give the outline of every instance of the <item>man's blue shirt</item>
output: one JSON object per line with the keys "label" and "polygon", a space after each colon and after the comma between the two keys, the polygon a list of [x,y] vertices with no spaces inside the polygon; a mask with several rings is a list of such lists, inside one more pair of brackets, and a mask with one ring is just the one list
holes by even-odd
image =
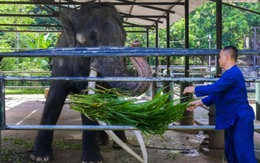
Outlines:
{"label": "man's blue shirt", "polygon": [[216,124],[215,122],[216,129],[227,129],[230,125],[234,124],[234,121],[237,115],[238,116],[246,121],[253,121],[255,117],[254,112],[251,106],[249,105],[247,97],[247,92],[243,75],[240,69],[236,65],[225,71],[219,80],[214,83],[210,85],[198,86],[195,87],[195,92],[194,92],[197,97],[206,96],[202,101],[204,105],[209,106],[215,103],[216,113]]}

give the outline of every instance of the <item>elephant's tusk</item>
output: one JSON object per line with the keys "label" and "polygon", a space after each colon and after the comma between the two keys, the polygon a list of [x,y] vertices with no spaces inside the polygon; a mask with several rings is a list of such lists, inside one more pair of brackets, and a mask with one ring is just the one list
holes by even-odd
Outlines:
{"label": "elephant's tusk", "polygon": [[[143,163],[148,163],[148,157],[146,148],[144,143],[143,138],[140,131],[139,130],[135,130],[134,132],[138,141],[142,152],[143,158],[143,159],[139,156],[130,148],[119,138],[117,136],[112,130],[105,130],[106,133],[119,145],[125,150],[139,161]],[[97,77],[97,73],[96,71],[91,69],[89,76],[90,77]],[[88,82],[88,87],[91,88],[95,88],[95,82]],[[93,90],[89,89],[88,90],[88,94],[94,94],[95,92]],[[107,125],[107,124],[101,121],[99,121],[97,122],[101,125]]]}
{"label": "elephant's tusk", "polygon": [[139,143],[142,153],[143,159],[143,163],[148,163],[148,156],[146,148],[144,142],[143,138],[140,131],[138,130],[134,130],[134,132]]}
{"label": "elephant's tusk", "polygon": [[[145,161],[139,156],[130,148],[119,138],[117,136],[112,130],[105,130],[106,133],[119,145],[125,150],[139,161],[142,163],[147,163],[147,161]],[[101,121],[99,121],[97,122],[101,125],[107,125],[107,124]],[[138,137],[140,137],[139,135]],[[137,135],[136,136],[137,138]],[[140,145],[141,147],[141,144]],[[146,151],[145,152],[146,154]]]}
{"label": "elephant's tusk", "polygon": [[[97,77],[97,71],[91,69],[89,75],[89,77]],[[88,82],[88,88],[95,88],[95,86],[96,82]],[[92,89],[88,89],[88,94],[94,94],[95,93]]]}

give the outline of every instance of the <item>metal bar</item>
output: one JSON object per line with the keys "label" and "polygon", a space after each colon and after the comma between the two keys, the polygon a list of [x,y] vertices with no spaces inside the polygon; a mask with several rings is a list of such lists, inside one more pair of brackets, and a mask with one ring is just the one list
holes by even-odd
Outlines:
{"label": "metal bar", "polygon": [[[141,5],[142,7],[155,10],[166,12],[171,12],[169,13],[175,14],[175,11],[171,11],[171,10],[164,9],[157,7],[151,6],[151,4],[149,1],[147,5]],[[141,3],[139,4],[138,2],[134,2],[123,0],[117,0],[121,2],[122,2],[126,4],[126,3],[132,5],[139,5],[139,7]],[[173,3],[172,5],[174,5]]]}
{"label": "metal bar", "polygon": [[[121,16],[124,18],[166,18],[166,16],[162,15],[131,15],[125,14]],[[155,21],[157,20],[152,20]]]}
{"label": "metal bar", "polygon": [[[154,22],[154,23],[158,22],[159,23],[164,23],[158,19],[159,20],[151,19],[150,20],[150,16],[148,16],[140,17],[136,15],[137,16],[132,17],[133,18],[137,18],[142,19],[148,21]],[[122,13],[120,13],[122,17],[128,18],[132,18],[131,17],[131,15],[127,14],[120,12]]]}
{"label": "metal bar", "polygon": [[[218,80],[218,78],[198,78],[186,77],[182,78],[170,77],[126,77],[27,77],[19,76],[21,77],[7,76],[0,76],[0,80],[11,81],[61,81],[59,80],[67,81],[72,80],[76,82],[77,81],[109,81],[107,82],[116,81],[121,81],[125,82],[130,81],[134,81],[139,82],[143,81],[152,82],[164,82],[162,81],[169,82],[196,82],[200,81],[207,82],[214,82]],[[245,81],[248,82],[260,82],[260,77],[257,77],[253,78],[245,78]]]}
{"label": "metal bar", "polygon": [[[40,25],[36,24],[0,24],[0,26],[7,26],[22,27],[44,27],[48,28],[49,27],[57,28],[61,28],[64,26],[60,25],[50,25],[44,24]],[[130,25],[122,25],[125,27],[140,27],[149,28],[151,29],[155,27],[152,25],[140,25],[132,24],[124,22],[125,23]]]}
{"label": "metal bar", "polygon": [[6,122],[5,117],[6,119],[5,112],[5,90],[4,92],[5,87],[4,86],[5,82],[4,80],[0,80],[0,91],[1,89],[0,98],[0,108],[1,106],[0,111],[0,130],[2,130],[5,125]]}
{"label": "metal bar", "polygon": [[[35,4],[54,5],[82,5],[87,3],[85,2],[78,2],[74,1],[62,2],[48,2],[41,1],[36,3],[34,2],[30,2],[14,1],[0,1],[0,4],[30,4],[34,5]],[[157,2],[126,2],[122,3],[118,2],[109,2],[110,4],[117,5],[133,5],[133,3],[136,5],[142,6],[151,5],[184,5],[184,3],[182,2],[163,2],[159,1]],[[98,2],[101,3],[106,3],[104,2]]]}
{"label": "metal bar", "polygon": [[31,14],[0,14],[0,17],[53,17],[57,18],[60,16],[57,14],[49,15],[45,15]]}
{"label": "metal bar", "polygon": [[[216,3],[216,43],[217,49],[222,49],[222,0],[218,0]],[[216,75],[218,77],[219,77],[221,73],[222,75],[222,70],[219,65],[219,62],[217,62]],[[217,58],[219,58],[218,55]]]}
{"label": "metal bar", "polygon": [[123,26],[126,28],[129,27],[133,28],[131,27],[141,27],[146,28],[153,29],[156,27],[153,25],[141,25],[135,24],[128,22],[124,22]]}
{"label": "metal bar", "polygon": [[139,30],[137,30],[133,31],[135,30],[131,31],[132,30],[126,30],[126,33],[146,33],[148,31],[142,30],[137,31]]}
{"label": "metal bar", "polygon": [[[184,5],[185,9],[185,48],[189,48],[189,0],[185,0],[185,7]],[[189,71],[188,73],[189,67],[189,57],[187,56],[185,56],[185,77],[189,77]]]}
{"label": "metal bar", "polygon": [[60,25],[52,25],[44,24],[40,25],[36,24],[5,24],[1,23],[0,26],[10,26],[19,27],[17,26],[24,27],[46,27],[47,29],[47,27],[62,28],[62,26]]}
{"label": "metal bar", "polygon": [[149,38],[149,30],[150,29],[146,28],[146,47],[149,47],[150,46],[149,41],[150,43]]}
{"label": "metal bar", "polygon": [[[60,33],[64,30],[57,30],[59,29],[55,30],[12,30],[14,29],[6,30],[2,30],[0,29],[1,32],[25,32],[23,33],[28,32],[43,33]],[[125,31],[128,33],[146,33],[146,31]]]}
{"label": "metal bar", "polygon": [[[6,125],[4,129],[7,130],[139,130],[135,127],[126,125],[109,125],[105,126],[101,125]],[[188,125],[184,125],[182,126],[169,126],[168,129],[171,130],[213,130],[216,128],[213,126],[198,126]],[[260,129],[260,126],[255,126],[255,127]]]}
{"label": "metal bar", "polygon": [[28,32],[43,33],[60,33],[64,30],[2,30],[0,29],[1,32],[24,32],[22,33]]}
{"label": "metal bar", "polygon": [[[260,15],[260,12],[255,11],[251,10],[241,7],[226,3],[222,2],[222,4],[233,8],[239,9],[244,11],[249,12]],[[218,0],[209,0],[215,2]],[[256,1],[255,3],[257,3]]]}
{"label": "metal bar", "polygon": [[38,89],[49,88],[49,86],[5,86],[6,89]]}
{"label": "metal bar", "polygon": [[4,74],[13,73],[27,73],[25,74],[31,73],[29,74],[33,73],[37,74],[42,73],[47,73],[45,74],[50,73],[52,72],[50,71],[0,71],[0,74]]}
{"label": "metal bar", "polygon": [[[6,130],[139,130],[135,127],[126,125],[7,125],[3,128]],[[168,130],[182,131],[189,130],[215,130],[215,126],[213,125],[169,125],[168,128]],[[259,130],[260,129],[260,125],[254,125],[254,129],[257,130]]]}
{"label": "metal bar", "polygon": [[[167,12],[166,25],[166,47],[169,48],[170,48],[170,14],[171,13]],[[166,61],[167,66],[166,68],[167,72],[167,76],[170,76],[170,69],[169,71],[170,63],[170,57],[172,56],[167,56]]]}
{"label": "metal bar", "polygon": [[[25,51],[15,52],[4,52],[0,53],[0,56],[5,57],[84,57],[90,57],[97,56],[110,57],[114,56],[127,57],[135,57],[144,56],[148,57],[157,56],[209,56],[214,56],[219,54],[220,50],[216,50],[204,49],[203,50],[197,49],[185,49],[163,48],[142,48],[114,47],[83,47],[81,48],[58,48],[38,50]],[[240,50],[239,53],[241,55],[260,55],[260,51],[258,50]]]}

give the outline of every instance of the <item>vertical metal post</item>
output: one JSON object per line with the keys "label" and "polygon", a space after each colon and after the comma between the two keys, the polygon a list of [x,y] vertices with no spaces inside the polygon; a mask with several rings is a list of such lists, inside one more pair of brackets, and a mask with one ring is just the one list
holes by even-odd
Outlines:
{"label": "vertical metal post", "polygon": [[[216,41],[217,49],[222,49],[222,0],[218,0],[217,2],[216,0]],[[219,66],[219,64],[220,63],[216,62],[217,65],[216,70],[216,77],[220,77],[218,76],[222,73],[222,69]]]}
{"label": "vertical metal post", "polygon": [[155,28],[156,32],[155,35],[156,33],[155,40],[156,38],[155,43],[155,47],[158,48],[159,46],[159,29],[158,22],[156,22],[155,26],[156,24],[156,30]]}
{"label": "vertical metal post", "polygon": [[258,82],[256,82],[255,94],[256,108],[256,120],[260,120],[260,83]]}
{"label": "vertical metal post", "polygon": [[[189,0],[185,0],[185,34],[185,48],[189,48]],[[181,125],[193,125],[194,123],[194,112],[186,111],[185,110],[183,117],[184,117],[180,122]],[[181,101],[185,102],[192,98],[192,95],[190,94],[185,94],[187,95],[182,94],[183,91],[185,87],[192,85],[192,83],[186,82],[182,82],[180,88],[181,86]],[[189,67],[189,56],[185,56],[185,77],[189,77],[189,71],[188,73]],[[186,98],[183,98],[184,97]]]}
{"label": "vertical metal post", "polygon": [[[156,29],[155,33],[156,37],[155,35],[155,47],[158,48],[159,46],[159,30],[158,23],[157,21],[155,25],[156,25],[155,29],[156,27],[155,31]],[[159,63],[159,59],[156,55],[155,60],[155,73],[153,75],[154,77],[158,77],[157,76],[159,70],[158,67]],[[157,87],[158,83],[156,82],[151,83],[153,84],[152,87],[152,97],[159,91],[157,91],[158,89],[158,85]]]}
{"label": "vertical metal post", "polygon": [[[149,41],[149,28],[146,28],[146,47],[149,47],[150,46]],[[153,88],[152,84],[146,92],[147,97],[148,96],[152,96],[153,98],[153,89],[151,88]],[[148,62],[149,64],[149,60],[147,57],[146,59]]]}
{"label": "vertical metal post", "polygon": [[[167,24],[166,31],[166,36],[167,40],[166,44],[167,48],[170,48],[170,14],[171,13],[167,12],[167,17],[166,26]],[[171,57],[167,56],[167,75],[171,76],[170,75],[170,69],[169,71],[170,65],[170,58]]]}
{"label": "vertical metal post", "polygon": [[[170,14],[171,13],[167,12],[166,19],[166,47],[169,48],[170,48]],[[166,67],[167,75],[165,76],[169,77],[170,75],[170,58],[168,55],[166,58]],[[164,88],[165,86],[164,92],[169,92],[170,90],[170,82],[166,81],[168,82],[164,82]]]}
{"label": "vertical metal post", "polygon": [[5,116],[5,98],[4,83],[4,79],[0,79],[0,92],[1,90],[0,97],[0,108],[1,106],[0,111],[0,128],[1,126],[0,130],[1,134],[0,132],[0,163],[2,159],[2,153],[1,155],[2,149],[2,131],[4,128],[6,123]]}
{"label": "vertical metal post", "polygon": [[[217,2],[216,0],[216,29],[217,37],[216,39],[217,49],[222,49],[222,0],[218,0]],[[219,148],[219,149],[224,148],[224,131],[220,130],[216,131],[209,131],[209,147],[214,149]],[[214,125],[215,123],[215,106],[211,106],[209,112],[209,121],[210,125]],[[221,67],[220,69],[219,64],[217,61],[216,73],[216,77],[219,77],[222,72]],[[219,58],[218,56],[217,58]]]}
{"label": "vertical metal post", "polygon": [[[257,35],[256,31],[257,33],[257,28],[255,27],[253,27],[254,31],[253,47],[254,50],[257,50],[257,40],[256,35]],[[256,65],[258,64],[257,61],[257,56],[255,55],[253,56],[254,62],[254,71],[257,71]]]}
{"label": "vertical metal post", "polygon": [[149,30],[150,29],[146,28],[146,47],[147,47],[151,46],[149,44]]}

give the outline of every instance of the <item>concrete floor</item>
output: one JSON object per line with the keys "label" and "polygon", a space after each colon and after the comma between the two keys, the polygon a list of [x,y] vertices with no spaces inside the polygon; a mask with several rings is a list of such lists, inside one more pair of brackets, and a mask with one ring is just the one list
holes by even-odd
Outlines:
{"label": "concrete floor", "polygon": [[[154,163],[161,162],[165,163],[172,162],[182,163],[189,162],[208,162],[212,163],[217,162],[225,162],[223,150],[212,151],[217,155],[214,156],[205,154],[199,150],[201,143],[206,136],[201,132],[194,133],[170,131],[165,132],[165,140],[157,136],[144,137],[147,148],[149,163]],[[45,100],[43,95],[6,95],[6,99],[5,103],[6,107],[6,125],[36,125],[40,123],[41,116]],[[112,142],[109,147],[103,147],[101,148],[105,163],[122,163],[124,162],[133,163],[137,162],[133,157],[128,155],[124,150],[115,150],[111,148],[110,149]],[[81,150],[63,150],[65,151],[54,150],[54,154],[55,160],[50,162],[57,163],[76,163],[80,161]],[[58,124],[76,125],[81,123],[80,114],[70,109],[68,104],[65,104],[60,117]],[[33,130],[24,131],[24,130],[5,130],[1,132],[2,139],[16,137],[14,138],[29,139],[34,139],[37,131]],[[67,130],[55,131],[55,139],[59,139],[74,140],[80,142],[81,140],[81,131]],[[208,117],[207,113],[208,112],[201,108],[196,110],[195,115],[196,120],[201,123],[208,123]],[[257,158],[260,158],[260,135],[255,131],[255,147]],[[130,145],[132,148],[140,153],[137,141],[133,138],[130,138]],[[165,150],[161,148],[156,148],[158,146],[166,148],[166,146],[170,148],[170,150]],[[127,131],[128,137],[133,137],[133,133]],[[3,142],[2,144],[2,149],[8,148]],[[195,149],[183,152],[182,149]],[[148,148],[153,146],[154,148]]]}

